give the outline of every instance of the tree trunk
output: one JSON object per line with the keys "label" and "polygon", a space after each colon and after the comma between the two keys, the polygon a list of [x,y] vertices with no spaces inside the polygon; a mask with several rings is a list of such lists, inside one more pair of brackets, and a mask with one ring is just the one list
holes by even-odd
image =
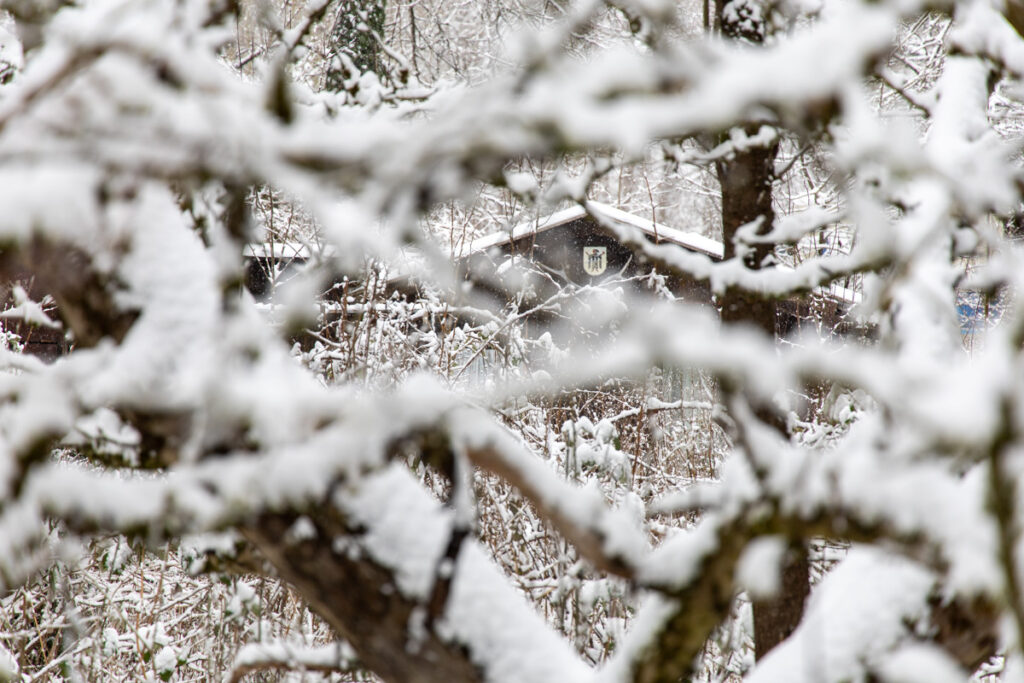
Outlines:
{"label": "tree trunk", "polygon": [[753,601],[753,608],[755,659],[760,660],[772,649],[789,637],[799,624],[802,617],[805,603],[810,591],[808,553],[805,545],[800,544],[786,554],[783,565],[779,593],[772,598]]}
{"label": "tree trunk", "polygon": [[[756,223],[755,234],[763,235],[771,231],[775,217],[772,200],[778,142],[747,147],[717,161],[716,170],[721,187],[724,255],[725,260],[740,256],[736,238],[740,227]],[[753,601],[755,655],[758,660],[789,636],[799,624],[810,588],[807,546],[800,544],[786,554],[781,573],[780,592],[770,599]],[[733,289],[720,298],[721,318],[724,323],[744,323],[753,325],[773,339],[776,331],[776,302]],[[768,8],[759,14],[750,14],[748,5],[740,5],[725,13],[728,0],[717,0],[716,14],[723,36],[732,40],[756,44],[762,42],[769,28],[764,21]],[[773,244],[754,244],[743,248],[742,257],[747,268],[760,269],[773,254]],[[755,415],[786,435],[784,418],[770,406],[755,406]],[[758,132],[760,124],[750,123],[742,130],[749,138]]]}
{"label": "tree trunk", "polygon": [[[725,258],[737,257],[735,238],[740,227],[760,220],[756,233],[763,234],[770,231],[774,218],[771,189],[774,178],[774,162],[778,146],[774,144],[769,147],[758,147],[737,153],[728,160],[719,161],[716,167],[722,190],[723,237]],[[757,660],[788,637],[799,624],[810,588],[807,549],[801,544],[785,556],[779,595],[767,600],[756,600],[753,605],[755,652]],[[724,323],[744,323],[753,325],[770,337],[775,336],[776,306],[775,301],[733,290],[721,297],[721,318]],[[744,254],[744,261],[748,268],[759,269],[772,252],[771,244],[757,244]],[[769,407],[755,405],[754,409],[759,418],[785,434],[786,426],[780,414]]]}

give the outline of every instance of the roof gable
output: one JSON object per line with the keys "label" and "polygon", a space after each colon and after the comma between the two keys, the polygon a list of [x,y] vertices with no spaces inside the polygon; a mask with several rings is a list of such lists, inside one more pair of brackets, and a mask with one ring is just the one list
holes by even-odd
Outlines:
{"label": "roof gable", "polygon": [[666,242],[677,244],[692,251],[698,252],[720,260],[723,256],[723,248],[720,242],[699,234],[659,225],[651,221],[599,202],[587,201],[586,206],[578,205],[559,211],[537,221],[531,221],[518,224],[510,230],[503,230],[474,240],[459,253],[459,258],[467,257],[487,250],[493,247],[503,246],[521,239],[562,227],[589,215],[587,210],[601,221],[607,221],[624,227],[638,229],[656,243]]}

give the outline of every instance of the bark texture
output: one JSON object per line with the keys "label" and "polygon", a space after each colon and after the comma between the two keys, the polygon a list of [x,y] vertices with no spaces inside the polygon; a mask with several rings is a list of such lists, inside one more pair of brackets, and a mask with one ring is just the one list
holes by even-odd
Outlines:
{"label": "bark texture", "polygon": [[806,546],[799,544],[786,555],[781,572],[780,592],[774,597],[769,599],[755,600],[752,604],[755,634],[755,656],[758,661],[772,649],[790,636],[802,620],[805,603],[810,591],[809,566]]}
{"label": "bark texture", "polygon": [[337,513],[326,509],[307,516],[316,527],[316,535],[306,539],[288,542],[288,531],[300,516],[295,513],[265,514],[242,532],[267,558],[278,572],[337,633],[354,648],[361,664],[385,681],[396,683],[474,682],[482,680],[482,673],[471,661],[465,649],[444,641],[430,628],[422,627],[427,607],[404,596],[398,589],[391,571],[358,552],[358,543]]}

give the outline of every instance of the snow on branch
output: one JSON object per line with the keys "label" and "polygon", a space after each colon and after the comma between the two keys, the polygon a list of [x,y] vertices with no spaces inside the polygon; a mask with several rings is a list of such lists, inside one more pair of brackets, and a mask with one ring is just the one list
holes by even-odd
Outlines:
{"label": "snow on branch", "polygon": [[[1014,115],[993,124],[997,78],[1024,72],[1024,44],[994,5],[953,3],[952,28],[920,51],[944,57],[941,73],[921,75],[893,44],[932,5],[913,1],[828,3],[758,47],[714,38],[681,41],[654,20],[675,21],[676,2],[620,2],[630,25],[623,40],[574,59],[567,47],[606,18],[606,3],[586,1],[489,61],[503,65],[475,84],[444,81],[362,105],[323,95],[300,83],[330,4],[313,1],[292,25],[268,25],[266,49],[238,68],[227,64],[233,12],[207,3],[100,0],[61,7],[38,26],[15,12],[26,54],[0,92],[0,273],[15,285],[0,324],[15,318],[68,333],[74,350],[49,364],[0,350],[0,589],[15,589],[79,540],[117,532],[151,544],[221,532],[226,562],[244,546],[243,568],[280,577],[348,644],[344,652],[259,642],[237,654],[231,680],[268,668],[371,672],[388,681],[674,681],[697,674],[743,591],[770,585],[779,568],[755,550],[829,538],[862,545],[821,585],[793,637],[753,669],[753,680],[791,679],[824,628],[839,630],[808,679],[900,675],[918,662],[941,675],[991,654],[1001,619],[1011,651],[1024,631],[1024,591],[1019,584],[1021,451],[1024,415],[1024,252],[1001,232],[1019,231],[1021,175]],[[620,176],[657,143],[694,145],[676,161],[707,166],[777,145],[800,151],[785,171],[791,215],[767,226],[764,214],[736,230],[736,250],[761,248],[768,257],[753,270],[739,258],[720,262],[606,218],[591,201],[611,164],[592,163],[579,182],[561,177],[549,193],[514,169],[613,151]],[[441,206],[450,212],[453,242],[457,204],[489,184],[580,204],[598,224],[594,236],[657,272],[566,284],[568,267],[548,267],[539,278],[558,291],[543,298],[505,265],[468,277],[437,238]],[[766,326],[723,323],[716,310],[675,301],[668,280],[693,282],[719,298],[798,308],[831,284],[853,280],[855,311],[877,344],[791,333],[781,345]],[[301,272],[266,303],[245,292],[246,267],[273,218],[259,224],[249,208],[253,195],[310,217]],[[963,348],[964,293],[984,301],[983,342],[971,356]],[[604,461],[570,465],[583,421],[600,424]],[[700,441],[716,482],[676,496]],[[911,121],[880,110],[886,86],[917,105]],[[817,237],[840,224],[851,240],[847,253],[821,253]],[[407,70],[416,68],[379,31],[373,38]],[[982,637],[965,644],[954,626],[967,622]],[[685,395],[684,379],[706,384],[699,401]],[[998,94],[1012,108],[1017,85],[1004,81]],[[407,6],[412,43],[423,10]],[[490,213],[518,197],[480,200]],[[783,180],[772,175],[759,191],[782,192]],[[681,419],[699,412],[704,434]],[[639,462],[663,476],[637,476]],[[522,593],[545,595],[536,610]],[[672,429],[680,448],[661,448]],[[52,296],[53,314],[33,301]]]}
{"label": "snow on branch", "polygon": [[343,642],[317,647],[297,646],[287,642],[262,642],[248,644],[240,649],[236,655],[228,683],[240,683],[244,677],[252,673],[270,670],[331,672],[350,673],[360,669],[355,653]]}

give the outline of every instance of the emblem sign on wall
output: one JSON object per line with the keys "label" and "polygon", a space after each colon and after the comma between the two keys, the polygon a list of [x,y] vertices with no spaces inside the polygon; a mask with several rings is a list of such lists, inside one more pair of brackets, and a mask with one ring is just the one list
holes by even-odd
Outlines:
{"label": "emblem sign on wall", "polygon": [[607,269],[607,247],[587,246],[583,248],[583,268],[586,273],[592,276],[596,276],[601,274]]}

